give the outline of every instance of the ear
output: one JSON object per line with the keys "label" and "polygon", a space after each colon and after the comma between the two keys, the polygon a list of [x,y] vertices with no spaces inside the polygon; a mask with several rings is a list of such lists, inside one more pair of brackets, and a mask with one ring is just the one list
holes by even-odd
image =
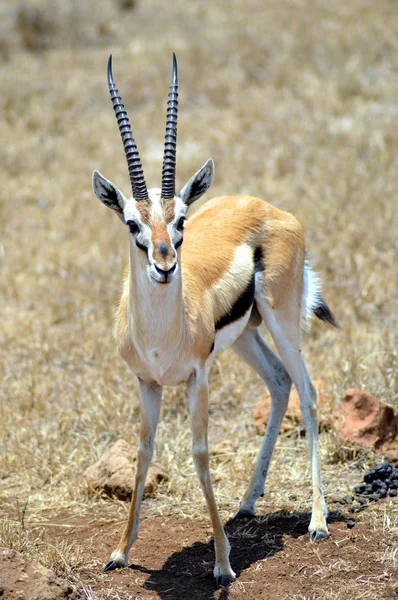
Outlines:
{"label": "ear", "polygon": [[209,159],[201,169],[191,178],[178,195],[185,204],[189,206],[209,189],[212,183],[214,175],[214,163],[212,159]]}
{"label": "ear", "polygon": [[120,219],[124,222],[123,209],[126,203],[126,197],[120,192],[116,186],[104,177],[96,170],[93,173],[92,183],[94,192],[97,197],[102,203],[116,212]]}

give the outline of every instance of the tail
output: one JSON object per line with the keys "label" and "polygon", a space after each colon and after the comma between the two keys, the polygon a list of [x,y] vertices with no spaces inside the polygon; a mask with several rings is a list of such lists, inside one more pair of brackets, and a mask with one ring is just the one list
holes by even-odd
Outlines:
{"label": "tail", "polygon": [[338,328],[340,327],[333,314],[322,297],[322,293],[320,281],[318,277],[311,267],[308,259],[306,259],[304,265],[304,272],[303,274],[304,280],[302,306],[301,321],[302,329],[307,329],[309,320],[310,320],[313,314],[319,319],[327,322],[333,326]]}

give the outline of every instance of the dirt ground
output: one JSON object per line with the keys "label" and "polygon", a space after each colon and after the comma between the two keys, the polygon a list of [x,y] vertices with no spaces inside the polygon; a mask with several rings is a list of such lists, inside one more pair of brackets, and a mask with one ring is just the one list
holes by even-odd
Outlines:
{"label": "dirt ground", "polygon": [[[216,590],[212,573],[214,554],[211,528],[207,520],[183,518],[174,514],[152,517],[144,508],[140,534],[131,554],[131,563],[128,568],[105,574],[101,573],[101,566],[107,562],[120,534],[121,520],[115,516],[111,506],[87,511],[84,516],[64,512],[58,515],[51,511],[43,512],[43,522],[35,526],[45,531],[47,541],[76,544],[83,550],[85,561],[92,566],[78,589],[51,579],[51,585],[32,586],[31,578],[15,576],[29,571],[21,567],[21,555],[12,553],[0,559],[0,589],[3,593],[2,597],[14,600],[37,598],[49,600],[86,598],[168,600],[238,599],[271,600],[278,598],[291,599],[340,598],[343,594],[354,599],[373,598],[392,600],[398,596],[397,538],[389,536],[385,528],[386,515],[397,515],[398,507],[390,501],[385,501],[353,516],[343,507],[336,508],[336,501],[329,504],[330,539],[319,544],[311,544],[307,531],[310,515],[296,510],[293,503],[280,510],[249,520],[237,521],[230,519],[225,526],[232,546],[231,563],[237,574],[237,581],[228,589]],[[347,521],[354,518],[356,526],[348,528]]]}

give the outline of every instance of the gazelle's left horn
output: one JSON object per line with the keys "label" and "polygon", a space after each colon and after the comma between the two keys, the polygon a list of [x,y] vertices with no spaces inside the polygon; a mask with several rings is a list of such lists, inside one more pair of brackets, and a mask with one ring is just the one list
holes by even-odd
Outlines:
{"label": "gazelle's left horn", "polygon": [[172,79],[167,106],[166,128],[162,176],[162,184],[161,197],[165,199],[173,199],[175,195],[176,160],[177,132],[178,102],[178,83],[177,62],[175,54],[173,52],[173,68]]}
{"label": "gazelle's left horn", "polygon": [[142,166],[136,144],[132,132],[128,116],[121,98],[119,94],[113,79],[112,68],[112,55],[110,55],[108,62],[108,84],[113,106],[117,120],[119,129],[122,139],[128,166],[133,195],[136,201],[144,200],[148,200],[148,194]]}

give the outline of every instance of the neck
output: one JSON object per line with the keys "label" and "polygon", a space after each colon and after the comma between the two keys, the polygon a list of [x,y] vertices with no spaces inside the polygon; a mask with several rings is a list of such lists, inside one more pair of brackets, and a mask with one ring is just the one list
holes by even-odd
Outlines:
{"label": "neck", "polygon": [[184,324],[184,306],[182,288],[181,266],[179,260],[177,276],[170,283],[162,284],[153,282],[149,279],[146,268],[141,266],[137,250],[130,242],[129,294],[130,300],[130,309],[133,320],[133,336],[139,340],[148,348],[159,343],[166,344],[175,339],[182,339]]}

